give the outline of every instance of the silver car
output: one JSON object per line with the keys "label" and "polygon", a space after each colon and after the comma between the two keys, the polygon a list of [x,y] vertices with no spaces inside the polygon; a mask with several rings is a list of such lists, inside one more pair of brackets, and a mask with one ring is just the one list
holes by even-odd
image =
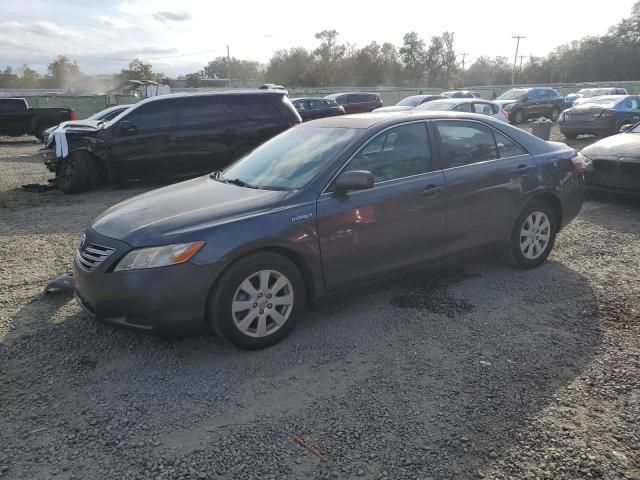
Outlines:
{"label": "silver car", "polygon": [[504,122],[508,123],[508,116],[501,106],[494,102],[475,98],[447,98],[449,99],[436,100],[420,105],[412,110],[415,112],[434,111],[451,111],[471,113],[476,113],[490,116]]}

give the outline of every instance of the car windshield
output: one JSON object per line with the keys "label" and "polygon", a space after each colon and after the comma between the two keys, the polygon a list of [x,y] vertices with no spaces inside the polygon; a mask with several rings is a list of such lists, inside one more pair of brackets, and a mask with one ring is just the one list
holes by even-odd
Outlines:
{"label": "car windshield", "polygon": [[598,96],[605,95],[609,94],[610,90],[611,89],[602,88],[604,89],[595,89],[589,90],[583,93],[583,96],[588,98]]}
{"label": "car windshield", "polygon": [[520,100],[525,98],[527,93],[526,91],[518,90],[510,90],[497,97],[498,100]]}
{"label": "car windshield", "polygon": [[262,145],[222,172],[216,180],[254,188],[269,190],[292,190],[301,188],[307,184],[320,170],[331,159],[349,142],[358,134],[359,129],[341,128],[329,128],[303,126],[290,129]]}
{"label": "car windshield", "polygon": [[414,110],[424,111],[422,110],[431,111],[447,111],[452,109],[456,107],[460,103],[454,102],[446,102],[434,101],[432,102],[428,102],[419,106]]}
{"label": "car windshield", "polygon": [[417,96],[411,96],[403,99],[396,103],[397,106],[415,106],[419,105],[423,97]]}

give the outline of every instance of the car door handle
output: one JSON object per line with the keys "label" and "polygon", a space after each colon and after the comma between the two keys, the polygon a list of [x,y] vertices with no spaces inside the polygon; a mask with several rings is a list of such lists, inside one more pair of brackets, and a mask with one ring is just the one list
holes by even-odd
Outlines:
{"label": "car door handle", "polygon": [[439,195],[442,190],[442,187],[432,184],[428,185],[427,185],[421,193],[427,198],[432,199],[430,198],[435,198]]}
{"label": "car door handle", "polygon": [[526,174],[529,169],[530,168],[526,165],[522,164],[517,167],[517,169],[512,173],[517,176],[522,176]]}

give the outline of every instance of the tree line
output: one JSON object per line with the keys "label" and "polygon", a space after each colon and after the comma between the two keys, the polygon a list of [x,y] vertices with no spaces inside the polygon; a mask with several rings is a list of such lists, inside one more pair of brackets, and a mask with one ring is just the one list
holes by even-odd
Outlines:
{"label": "tree line", "polygon": [[[513,64],[507,57],[480,56],[464,71],[455,49],[455,40],[453,32],[445,32],[431,37],[427,43],[417,32],[407,32],[400,47],[388,42],[380,44],[374,41],[362,47],[341,42],[337,30],[325,30],[314,35],[319,44],[313,49],[297,47],[276,51],[266,64],[235,58],[219,57],[212,60],[199,71],[187,74],[184,78],[188,86],[196,87],[206,84],[205,79],[227,79],[229,66],[234,83],[261,81],[281,84],[289,87],[372,86],[400,86],[454,88],[467,86],[502,85],[511,83]],[[612,27],[603,35],[586,37],[558,47],[546,56],[531,56],[521,67],[516,67],[516,83],[562,83],[640,80],[640,0],[633,6],[631,15]],[[64,56],[59,56],[48,66],[46,75],[41,75],[26,64],[15,71],[8,66],[0,74],[0,88],[20,87],[25,88],[66,88],[76,80],[84,78],[77,63]],[[165,75],[153,71],[152,65],[136,59],[114,76],[114,81],[123,83],[131,79],[169,82]]]}

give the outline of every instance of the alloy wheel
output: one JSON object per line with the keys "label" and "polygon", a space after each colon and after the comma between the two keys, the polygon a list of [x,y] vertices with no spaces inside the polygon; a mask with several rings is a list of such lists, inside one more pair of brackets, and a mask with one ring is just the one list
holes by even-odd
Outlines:
{"label": "alloy wheel", "polygon": [[250,337],[263,337],[271,335],[281,328],[287,321],[293,309],[294,301],[293,287],[289,279],[281,273],[274,270],[261,270],[247,277],[240,285],[236,291],[232,303],[232,313],[234,322],[239,331]]}
{"label": "alloy wheel", "polygon": [[522,226],[520,234],[520,248],[523,255],[530,260],[535,260],[544,254],[549,244],[551,233],[551,223],[545,213],[539,211],[535,211],[526,218]]}

